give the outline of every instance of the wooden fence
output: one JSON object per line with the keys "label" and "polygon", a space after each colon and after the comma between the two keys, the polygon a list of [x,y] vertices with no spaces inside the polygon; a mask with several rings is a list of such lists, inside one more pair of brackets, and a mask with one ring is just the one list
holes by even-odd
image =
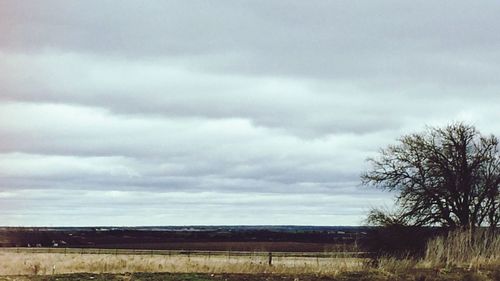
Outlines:
{"label": "wooden fence", "polygon": [[140,255],[185,256],[189,257],[194,256],[201,256],[210,258],[212,256],[223,256],[228,258],[235,257],[259,257],[266,258],[271,266],[273,258],[297,258],[301,257],[305,258],[328,259],[335,258],[367,258],[371,256],[371,253],[367,252],[285,252],[231,251],[210,251],[176,250],[156,250],[134,249],[113,249],[91,248],[66,248],[54,247],[50,248],[42,247],[4,247],[0,249],[0,253],[29,253],[33,254],[42,253],[73,254],[89,254],[96,255],[100,254],[115,255]]}

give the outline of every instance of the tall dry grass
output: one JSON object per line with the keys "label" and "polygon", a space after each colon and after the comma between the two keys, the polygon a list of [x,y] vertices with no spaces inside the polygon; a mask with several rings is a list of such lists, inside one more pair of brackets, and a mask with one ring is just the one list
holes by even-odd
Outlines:
{"label": "tall dry grass", "polygon": [[357,270],[361,270],[364,265],[364,260],[359,258],[323,258],[301,257],[273,257],[273,265],[269,267],[266,256],[244,256],[238,257],[212,256],[196,256],[174,255],[170,256],[160,255],[122,255],[100,254],[73,254],[51,253],[0,253],[0,275],[39,275],[86,272],[91,273],[115,273],[138,272],[209,273],[264,273],[287,274],[304,274],[335,275],[341,272]]}
{"label": "tall dry grass", "polygon": [[474,231],[468,230],[459,230],[450,232],[446,235],[433,238],[426,243],[425,256],[422,258],[416,258],[409,255],[403,258],[400,257],[386,256],[379,258],[374,262],[374,267],[379,270],[392,273],[398,273],[407,272],[416,269],[431,269],[438,270],[458,268],[472,270],[487,269],[498,270],[500,267],[500,236],[498,232],[490,232],[484,229],[479,229]]}
{"label": "tall dry grass", "polygon": [[462,230],[450,232],[445,236],[437,237],[428,241],[425,257],[423,261],[431,266],[459,267],[478,268],[491,267],[500,266],[500,236],[498,232],[492,232],[485,229],[479,229],[474,231],[470,230]]}

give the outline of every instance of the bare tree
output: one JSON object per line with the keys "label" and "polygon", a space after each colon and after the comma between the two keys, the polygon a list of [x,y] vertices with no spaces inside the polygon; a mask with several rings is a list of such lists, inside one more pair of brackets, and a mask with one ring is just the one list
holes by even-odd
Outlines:
{"label": "bare tree", "polygon": [[380,151],[380,155],[376,158],[367,159],[371,164],[371,168],[362,175],[362,180],[365,185],[378,187],[382,189],[397,192],[397,212],[390,213],[379,210],[373,210],[369,216],[369,221],[382,224],[397,224],[422,226],[429,225],[438,225],[450,227],[472,227],[488,225],[495,229],[498,225],[500,218],[500,198],[499,194],[500,180],[500,155],[498,147],[498,139],[493,135],[485,136],[479,133],[475,127],[461,123],[457,123],[441,128],[428,128],[425,132],[418,134],[412,134],[401,137],[396,145],[391,145]]}

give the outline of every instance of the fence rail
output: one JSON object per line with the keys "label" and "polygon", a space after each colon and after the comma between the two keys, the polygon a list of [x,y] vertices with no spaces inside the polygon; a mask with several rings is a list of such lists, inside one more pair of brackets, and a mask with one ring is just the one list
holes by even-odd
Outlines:
{"label": "fence rail", "polygon": [[70,254],[96,254],[129,255],[155,255],[172,256],[176,255],[197,256],[250,256],[255,257],[259,256],[266,257],[270,255],[274,257],[286,258],[287,257],[322,258],[368,258],[373,254],[369,252],[281,252],[259,251],[215,251],[193,250],[156,250],[134,249],[120,249],[98,248],[71,248],[49,247],[0,247],[0,252],[9,253],[47,253]]}

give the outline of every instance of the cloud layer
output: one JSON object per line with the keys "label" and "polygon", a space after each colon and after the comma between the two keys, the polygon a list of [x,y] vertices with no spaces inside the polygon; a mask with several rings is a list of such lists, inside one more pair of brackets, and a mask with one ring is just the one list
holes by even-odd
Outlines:
{"label": "cloud layer", "polygon": [[365,168],[364,160],[402,134],[421,130],[426,125],[441,125],[456,120],[469,121],[485,133],[499,134],[500,70],[499,4],[495,0],[478,3],[447,1],[434,4],[396,1],[358,2],[290,1],[285,4],[278,1],[85,1],[11,2],[0,2],[0,198],[0,225],[157,225],[180,224],[316,224],[358,225],[371,205],[390,204],[391,196],[359,187],[359,175]]}

